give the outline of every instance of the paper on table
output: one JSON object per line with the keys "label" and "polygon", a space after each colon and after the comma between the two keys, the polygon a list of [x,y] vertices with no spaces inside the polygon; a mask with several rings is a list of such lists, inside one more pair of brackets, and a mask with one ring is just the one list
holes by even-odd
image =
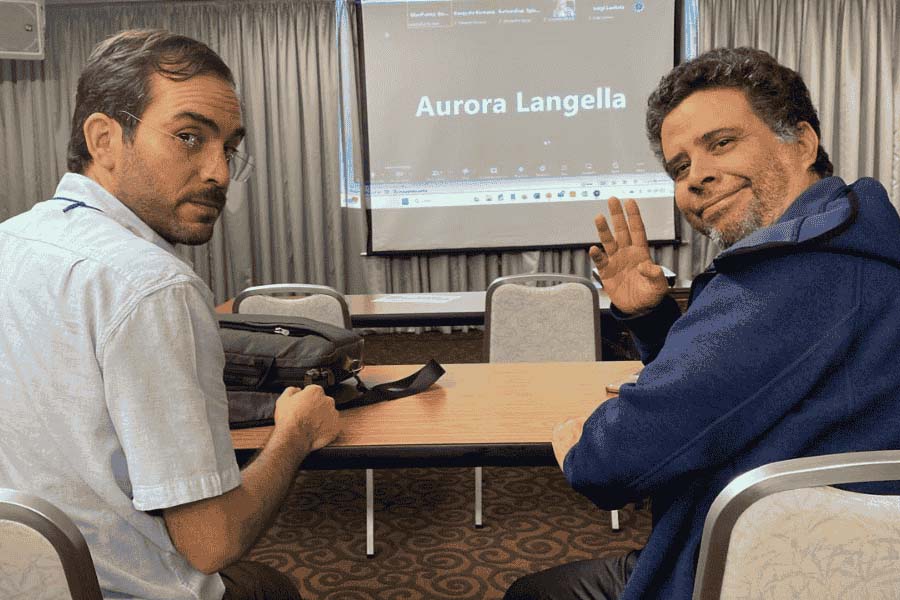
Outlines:
{"label": "paper on table", "polygon": [[459,296],[428,294],[410,294],[406,295],[400,294],[392,294],[375,298],[372,302],[399,303],[413,303],[438,304],[450,302],[459,298]]}
{"label": "paper on table", "polygon": [[609,393],[618,393],[621,386],[627,383],[636,383],[641,371],[641,370],[636,371],[638,372],[633,373],[618,381],[612,382],[606,385],[606,391]]}

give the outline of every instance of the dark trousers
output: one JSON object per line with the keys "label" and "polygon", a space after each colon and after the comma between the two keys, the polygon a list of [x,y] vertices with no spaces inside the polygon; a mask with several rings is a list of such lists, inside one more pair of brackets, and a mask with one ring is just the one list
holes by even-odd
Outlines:
{"label": "dark trousers", "polygon": [[635,566],[639,551],[631,551],[626,554],[607,558],[584,560],[565,564],[519,578],[510,586],[503,600],[617,600],[624,589],[627,581]]}
{"label": "dark trousers", "polygon": [[238,561],[219,572],[225,586],[225,593],[222,600],[302,600],[297,588],[288,576],[269,566],[261,563],[248,561]]}

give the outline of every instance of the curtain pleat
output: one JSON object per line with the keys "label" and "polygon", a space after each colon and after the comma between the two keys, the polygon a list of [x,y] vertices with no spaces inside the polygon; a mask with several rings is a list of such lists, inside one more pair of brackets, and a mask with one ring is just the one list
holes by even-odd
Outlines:
{"label": "curtain pleat", "polygon": [[[494,278],[511,274],[544,271],[587,275],[590,263],[585,250],[560,250],[427,255],[411,257],[364,257],[366,227],[362,210],[341,209],[338,54],[333,0],[218,1],[214,2],[158,2],[46,7],[46,61],[0,61],[0,219],[6,219],[50,196],[63,172],[77,77],[95,43],[124,28],[161,27],[205,41],[233,68],[249,133],[245,145],[258,166],[249,183],[232,185],[227,206],[209,245],[178,250],[209,284],[219,302],[250,285],[281,282],[328,284],[346,293],[457,291],[485,289]],[[849,181],[868,174],[884,182],[896,207],[900,205],[900,12],[896,0],[698,0],[685,1],[685,14],[699,23],[699,40],[684,40],[700,52],[719,46],[751,45],[768,51],[804,76],[822,120],[822,138],[839,174]],[[683,246],[654,249],[655,258],[686,280],[704,269],[718,250],[681,220]]]}

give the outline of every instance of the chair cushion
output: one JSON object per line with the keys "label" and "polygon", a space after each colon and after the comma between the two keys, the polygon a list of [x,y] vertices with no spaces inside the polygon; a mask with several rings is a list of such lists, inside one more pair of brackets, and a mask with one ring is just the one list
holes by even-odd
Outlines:
{"label": "chair cushion", "polygon": [[314,295],[297,298],[281,298],[264,295],[251,295],[242,300],[239,306],[239,313],[244,314],[262,314],[305,317],[340,327],[345,327],[344,318],[341,305],[337,299],[326,295]]}
{"label": "chair cushion", "polygon": [[30,527],[14,521],[0,520],[0,594],[4,599],[53,600],[71,600],[62,564],[55,550],[49,541]]}
{"label": "chair cushion", "polygon": [[490,362],[543,362],[596,361],[596,342],[594,319],[594,300],[589,289],[578,283],[564,283],[554,286],[541,288],[515,284],[506,284],[495,288],[491,300],[490,347]]}
{"label": "chair cushion", "polygon": [[750,506],[738,520],[733,531],[727,556],[721,599],[726,600],[765,598],[770,599],[900,599],[900,497],[860,494],[829,487],[818,487],[779,492],[763,498]]}

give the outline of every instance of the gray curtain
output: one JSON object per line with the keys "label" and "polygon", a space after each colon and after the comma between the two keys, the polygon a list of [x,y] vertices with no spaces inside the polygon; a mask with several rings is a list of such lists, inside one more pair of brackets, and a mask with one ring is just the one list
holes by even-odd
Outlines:
{"label": "gray curtain", "polygon": [[[181,250],[222,301],[249,285],[278,282],[304,282],[330,285],[346,293],[479,290],[501,275],[541,271],[587,274],[590,263],[584,250],[442,255],[399,258],[364,257],[365,225],[361,211],[340,208],[338,53],[333,0],[220,1],[216,2],[137,2],[47,7],[46,61],[0,61],[0,219],[7,218],[50,196],[63,172],[77,77],[93,45],[114,32],[131,27],[162,27],[200,39],[219,52],[235,73],[248,127],[247,149],[256,159],[257,171],[248,183],[232,185],[226,210],[209,245]],[[900,58],[897,0],[699,0],[686,0],[686,15],[700,22],[698,49],[749,44],[765,49],[804,74],[823,119],[823,140],[840,174],[850,181],[861,175],[875,176],[887,186],[895,203],[900,202]],[[703,269],[717,250],[682,221],[683,247],[656,249],[656,259],[687,279]]]}

